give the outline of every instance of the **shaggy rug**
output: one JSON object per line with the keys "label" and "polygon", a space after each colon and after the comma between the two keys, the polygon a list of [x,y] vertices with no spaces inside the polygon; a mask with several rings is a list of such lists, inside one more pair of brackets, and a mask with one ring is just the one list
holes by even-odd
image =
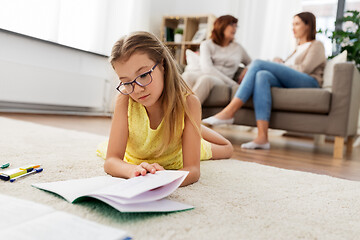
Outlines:
{"label": "shaggy rug", "polygon": [[124,230],[135,239],[358,239],[360,235],[360,182],[349,181],[321,175],[281,169],[235,160],[206,161],[201,163],[201,178],[197,183],[177,190],[167,198],[195,206],[193,210],[165,214],[155,213],[121,213],[98,200],[89,200],[74,204],[69,203],[57,195],[36,189],[30,186],[33,183],[92,177],[104,175],[102,158],[97,157],[95,152],[98,144],[107,139],[103,136],[72,131],[3,118],[0,118],[0,141],[1,151],[0,164],[10,162],[13,167],[34,163],[43,165],[44,171],[19,180],[13,183],[0,181],[0,193],[48,205],[58,210],[67,212],[89,220]]}

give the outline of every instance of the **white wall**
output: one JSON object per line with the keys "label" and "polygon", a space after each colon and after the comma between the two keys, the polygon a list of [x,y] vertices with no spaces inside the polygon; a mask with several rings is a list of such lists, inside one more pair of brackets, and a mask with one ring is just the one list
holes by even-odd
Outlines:
{"label": "white wall", "polygon": [[152,32],[157,35],[160,35],[162,16],[167,15],[196,15],[213,14],[218,17],[222,15],[229,14],[234,16],[239,19],[238,28],[236,39],[245,47],[252,58],[271,59],[276,56],[284,58],[292,52],[295,43],[292,34],[292,19],[295,14],[301,11],[300,0],[220,0],[174,0],[170,1],[166,0],[134,0],[139,8],[144,7],[145,11],[139,10],[139,13],[144,17],[140,18],[134,10],[131,17],[136,24],[131,25],[130,31],[139,30],[143,30]]}
{"label": "white wall", "polygon": [[35,106],[40,109],[50,111],[55,109],[58,111],[62,109],[68,110],[72,107],[78,109],[83,107],[83,111],[94,112],[100,112],[107,113],[110,109],[110,104],[112,97],[110,93],[111,82],[115,82],[113,72],[107,60],[107,57],[78,50],[5,31],[0,31],[0,75],[0,101],[2,110],[8,110],[7,103],[13,106],[16,104],[17,108],[30,111]]}

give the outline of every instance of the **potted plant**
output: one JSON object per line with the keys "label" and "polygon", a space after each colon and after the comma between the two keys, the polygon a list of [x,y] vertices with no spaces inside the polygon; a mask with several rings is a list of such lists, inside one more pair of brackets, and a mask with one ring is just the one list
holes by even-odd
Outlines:
{"label": "potted plant", "polygon": [[[347,50],[347,61],[354,61],[356,66],[360,70],[360,15],[359,11],[353,10],[349,11],[346,11],[346,16],[334,23],[345,23],[350,22],[349,26],[344,30],[337,30],[333,31],[329,37],[327,28],[324,33],[321,29],[318,32],[323,33],[331,39],[333,43],[338,45],[340,48],[340,52]],[[337,54],[330,57],[331,58],[335,57]]]}
{"label": "potted plant", "polygon": [[181,28],[176,28],[174,31],[174,42],[179,43],[181,43],[183,34],[183,29]]}

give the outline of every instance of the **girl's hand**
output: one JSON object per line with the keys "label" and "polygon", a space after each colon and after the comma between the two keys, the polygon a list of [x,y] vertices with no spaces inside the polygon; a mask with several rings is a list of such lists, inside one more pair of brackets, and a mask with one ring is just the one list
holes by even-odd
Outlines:
{"label": "girl's hand", "polygon": [[160,165],[157,163],[150,164],[146,162],[142,162],[141,164],[136,166],[134,169],[133,174],[132,172],[131,177],[134,177],[142,175],[143,176],[147,174],[147,173],[151,173],[153,174],[157,172],[155,171],[160,171],[165,169]]}

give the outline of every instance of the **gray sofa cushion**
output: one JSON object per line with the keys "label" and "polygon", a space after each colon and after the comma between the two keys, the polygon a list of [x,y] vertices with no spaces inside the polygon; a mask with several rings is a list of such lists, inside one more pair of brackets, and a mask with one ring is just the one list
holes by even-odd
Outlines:
{"label": "gray sofa cushion", "polygon": [[[223,107],[227,105],[230,101],[232,97],[232,89],[228,87],[230,86],[224,85],[215,85],[211,91],[210,92],[209,96],[205,101],[203,104],[204,107]],[[238,87],[236,87],[233,92],[235,92],[237,88]]]}
{"label": "gray sofa cushion", "polygon": [[[291,89],[285,88],[277,88],[273,87],[271,91],[272,91],[272,109],[274,110],[291,112],[310,113],[316,113],[325,114],[329,113],[330,108],[331,94],[328,90],[323,89],[319,88],[318,89],[312,88],[295,88]],[[243,106],[249,108],[253,108],[253,104],[252,99]]]}
{"label": "gray sofa cushion", "polygon": [[272,88],[273,103],[273,107],[275,110],[290,111],[294,112],[319,113],[327,114],[330,109],[331,93],[327,90],[319,88],[300,88],[294,89],[276,88]]}
{"label": "gray sofa cushion", "polygon": [[[273,110],[294,112],[309,113],[316,113],[325,114],[329,113],[330,108],[331,94],[328,90],[323,89],[319,88],[295,88],[291,89],[283,88],[275,88],[275,87],[271,89],[273,99],[272,108]],[[209,97],[204,103],[204,107],[223,107],[228,104],[235,93],[237,88],[230,89],[228,86],[222,85],[216,85],[212,90]],[[246,108],[253,108],[253,104],[251,99],[243,106]]]}

